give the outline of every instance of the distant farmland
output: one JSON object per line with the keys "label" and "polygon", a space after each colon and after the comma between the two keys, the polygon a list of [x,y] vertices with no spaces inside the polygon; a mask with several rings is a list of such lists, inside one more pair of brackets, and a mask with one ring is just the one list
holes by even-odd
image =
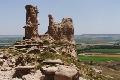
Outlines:
{"label": "distant farmland", "polygon": [[102,55],[79,55],[79,60],[83,61],[87,61],[100,62],[113,61],[120,61],[120,55],[106,55],[100,54]]}

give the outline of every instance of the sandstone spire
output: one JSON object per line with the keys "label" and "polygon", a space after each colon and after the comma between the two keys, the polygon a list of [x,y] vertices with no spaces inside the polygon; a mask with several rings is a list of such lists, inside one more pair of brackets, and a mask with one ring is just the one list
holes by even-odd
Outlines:
{"label": "sandstone spire", "polygon": [[26,26],[24,26],[25,30],[25,35],[24,39],[34,39],[39,38],[38,30],[38,26],[39,24],[38,23],[37,16],[39,12],[38,11],[37,7],[35,7],[31,5],[27,5],[25,6],[26,12]]}

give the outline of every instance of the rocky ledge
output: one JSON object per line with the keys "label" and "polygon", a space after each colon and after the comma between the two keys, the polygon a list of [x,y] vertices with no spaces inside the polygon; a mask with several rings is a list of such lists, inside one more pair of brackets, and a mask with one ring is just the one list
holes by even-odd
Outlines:
{"label": "rocky ledge", "polygon": [[[54,60],[50,59],[45,60],[41,62],[42,66],[38,68],[41,68],[39,69],[37,68],[37,62],[35,62],[36,64],[32,65],[32,62],[27,63],[29,62],[26,61],[22,62],[24,60],[26,60],[25,57],[20,56],[20,54],[15,56],[12,55],[14,54],[6,53],[1,52],[0,57],[0,80],[78,80],[79,78],[79,73],[78,69],[74,66],[68,66],[64,65],[64,63],[59,59]],[[18,60],[20,57],[21,59],[21,60],[19,63]]]}

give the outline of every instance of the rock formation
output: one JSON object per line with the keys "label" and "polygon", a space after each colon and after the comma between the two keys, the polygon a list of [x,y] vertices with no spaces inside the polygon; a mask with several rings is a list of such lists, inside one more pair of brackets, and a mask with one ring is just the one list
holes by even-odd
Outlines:
{"label": "rock formation", "polygon": [[[17,50],[13,48],[9,48],[11,49],[7,49],[1,50],[0,48],[0,80],[113,80],[113,78],[106,77],[99,72],[96,68],[92,67],[88,67],[88,66],[80,62],[77,62],[79,61],[74,59],[76,58],[63,54],[62,55],[58,54],[50,53],[50,54],[43,52],[45,53],[40,53],[39,55],[34,53],[23,53],[23,54]],[[118,78],[117,80],[119,80]]]}
{"label": "rock formation", "polygon": [[[54,17],[53,19],[52,15],[49,14],[48,16],[49,18],[49,22],[48,31],[45,33],[47,34],[53,38],[55,40],[59,40],[59,41],[61,40],[74,41],[73,36],[74,38],[74,31],[73,22],[71,18],[64,18],[63,17],[62,22],[58,23],[54,22]],[[40,40],[40,37],[38,36],[45,36],[43,35],[39,35],[38,33],[38,24],[39,26],[37,18],[38,12],[38,11],[37,7],[35,7],[31,5],[27,5],[25,6],[26,12],[26,26],[24,26],[25,30],[25,35],[24,39],[34,39],[34,40],[39,38]]]}
{"label": "rock formation", "polygon": [[42,70],[42,71],[45,76],[45,80],[79,80],[79,74],[77,70],[78,69],[72,66],[58,65],[56,66],[43,66],[41,70]]}
{"label": "rock formation", "polygon": [[71,18],[64,18],[63,17],[62,22],[58,23],[54,22],[54,20],[52,16],[53,15],[48,15],[49,19],[49,21],[48,32],[46,32],[56,40],[63,40],[74,41],[73,36],[74,38],[74,31],[73,22]]}
{"label": "rock formation", "polygon": [[[46,59],[40,63],[39,59],[38,61],[35,55],[31,54],[24,54],[21,56],[21,54],[16,54],[18,55],[13,56],[13,52],[12,54],[8,53],[10,54],[4,52],[0,52],[0,80],[78,80],[79,76],[79,73],[77,68],[73,66],[68,66],[64,65],[64,62],[62,60],[58,59],[53,59],[55,60],[50,59]],[[41,69],[38,69],[37,66],[38,66],[37,63],[41,64]],[[31,63],[34,61],[35,64]],[[31,58],[30,56],[31,55]],[[23,64],[25,65],[22,65]]]}
{"label": "rock formation", "polygon": [[72,65],[66,66],[68,65],[64,65],[64,64],[60,59],[54,60],[52,60],[48,59],[48,60],[43,61],[44,66],[41,67],[41,70],[42,72],[45,76],[45,80],[78,80],[80,75],[79,74],[78,68]]}
{"label": "rock formation", "polygon": [[24,39],[37,39],[39,37],[38,30],[38,24],[39,26],[37,18],[38,12],[38,11],[37,7],[35,7],[31,5],[27,5],[25,6],[26,12],[26,26],[24,26],[25,30],[25,35]]}
{"label": "rock formation", "polygon": [[[43,35],[39,35],[38,32],[38,21],[37,19],[38,11],[37,7],[35,7],[31,5],[27,5],[25,6],[26,12],[26,26],[24,27],[25,29],[25,36],[22,41],[16,43],[15,47],[20,48],[29,48],[33,47],[33,46],[38,48],[38,50],[39,52],[39,49],[43,49],[44,45],[47,46],[43,43],[47,41],[49,43],[46,48],[47,48],[47,51],[50,44],[51,45],[59,44],[62,47],[58,50],[55,49],[53,50],[59,53],[60,51],[61,53],[64,52],[68,54],[70,54],[75,57],[77,56],[75,46],[74,35],[74,31],[73,22],[71,18],[63,18],[61,22],[59,23],[55,22],[54,19],[50,13],[48,16],[49,20],[49,24],[47,32]],[[46,49],[42,50],[43,51]],[[51,49],[53,49],[52,47]]]}

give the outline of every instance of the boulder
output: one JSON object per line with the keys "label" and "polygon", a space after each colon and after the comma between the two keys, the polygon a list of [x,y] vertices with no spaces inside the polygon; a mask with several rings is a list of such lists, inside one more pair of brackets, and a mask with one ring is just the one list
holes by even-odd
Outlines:
{"label": "boulder", "polygon": [[79,80],[79,73],[76,67],[71,66],[59,65],[57,66],[46,66],[42,67],[41,71],[42,71],[45,76],[45,80]]}
{"label": "boulder", "polygon": [[79,80],[79,73],[75,67],[69,66],[60,65],[58,68],[58,69],[55,73],[54,80]]}
{"label": "boulder", "polygon": [[43,66],[42,69],[41,69],[44,74],[48,74],[55,73],[58,69],[58,67],[54,66]]}
{"label": "boulder", "polygon": [[45,80],[54,80],[55,72],[59,69],[57,67],[53,66],[44,66],[44,68],[43,66],[41,70],[45,76]]}

